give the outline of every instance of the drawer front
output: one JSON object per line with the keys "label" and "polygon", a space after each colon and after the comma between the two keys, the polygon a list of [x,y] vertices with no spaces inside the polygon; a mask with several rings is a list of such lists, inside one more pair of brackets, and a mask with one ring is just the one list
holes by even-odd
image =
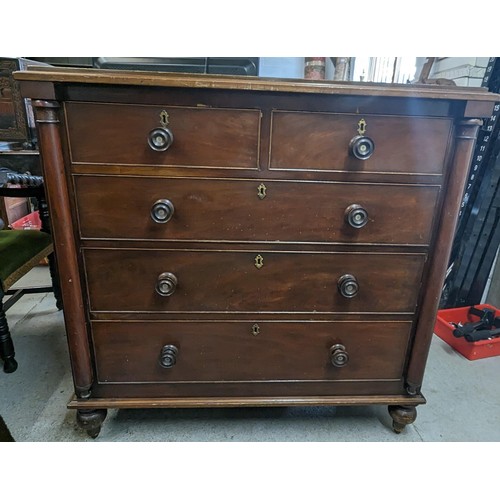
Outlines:
{"label": "drawer front", "polygon": [[[271,169],[313,169],[329,171],[368,172],[394,172],[432,174],[440,174],[443,169],[451,127],[451,120],[438,118],[346,115],[319,113],[274,112],[272,126],[272,142],[270,164]],[[373,140],[374,150],[370,158],[362,160],[355,158],[350,152],[349,145],[352,139],[359,134],[358,130],[360,118],[366,121],[365,136]]]}
{"label": "drawer front", "polygon": [[[261,252],[212,250],[185,250],[85,249],[84,253],[91,309],[95,311],[134,312],[309,312],[325,313],[338,312],[414,312],[418,295],[425,255],[417,254]],[[343,280],[343,291],[351,293],[358,287],[358,293],[349,299],[340,293],[339,280],[346,275],[354,276]],[[156,288],[171,295],[160,295]]]}
{"label": "drawer front", "polygon": [[[81,238],[156,239],[169,239],[199,241],[267,241],[367,243],[428,245],[430,239],[434,212],[440,187],[299,182],[180,179],[166,179],[100,176],[74,176]],[[166,200],[171,203],[171,218],[166,222],[155,215],[159,200]],[[361,206],[365,225],[358,227],[353,218],[359,209],[355,205]]]}
{"label": "drawer front", "polygon": [[[220,382],[243,381],[325,381],[363,379],[399,379],[402,375],[412,322],[288,322],[284,323],[256,322],[93,322],[92,327],[98,379],[102,383],[179,382],[209,381]],[[337,365],[333,365],[332,356]]]}
{"label": "drawer front", "polygon": [[[166,165],[257,169],[260,121],[260,111],[227,109],[168,107],[144,105],[94,104],[87,103],[66,103],[67,126],[70,144],[72,162],[135,165]],[[160,116],[163,110],[168,113],[168,127],[173,135],[173,144],[165,151],[154,151],[148,143],[148,136],[152,130],[161,126]]]}

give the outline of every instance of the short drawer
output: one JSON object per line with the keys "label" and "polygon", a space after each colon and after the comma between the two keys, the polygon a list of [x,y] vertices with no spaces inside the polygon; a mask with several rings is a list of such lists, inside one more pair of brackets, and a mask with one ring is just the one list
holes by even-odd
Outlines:
{"label": "short drawer", "polygon": [[202,381],[206,382],[271,381],[325,381],[365,379],[370,380],[396,380],[402,377],[411,329],[411,322],[294,322],[278,323],[258,322],[92,322],[92,331],[98,378],[99,383],[128,383],[155,382],[176,383]]}
{"label": "short drawer", "polygon": [[434,213],[440,186],[373,185],[338,183],[189,179],[98,176],[74,176],[81,237],[85,239],[167,239],[193,241],[208,241],[331,242],[428,245],[430,240]]}
{"label": "short drawer", "polygon": [[[450,119],[388,116],[366,116],[358,115],[277,111],[273,113],[270,168],[282,170],[309,169],[324,171],[411,173],[428,174],[442,174],[452,123]],[[352,139],[361,134],[373,140],[374,150],[368,159],[358,159],[349,151]],[[365,124],[360,124],[360,120],[364,120]]]}
{"label": "short drawer", "polygon": [[[71,155],[73,163],[101,163],[105,164],[216,167],[232,169],[257,169],[260,122],[260,110],[254,110],[172,107],[164,107],[148,105],[135,105],[80,103],[71,102],[66,104],[66,115]],[[165,151],[153,150],[147,139],[155,128],[165,128],[162,120],[168,120],[167,128],[171,131],[173,139],[172,145]]]}
{"label": "short drawer", "polygon": [[91,310],[97,312],[200,312],[306,312],[310,313],[357,312],[414,312],[419,291],[425,254],[408,254],[293,252],[209,250],[103,249],[85,248],[84,255]]}

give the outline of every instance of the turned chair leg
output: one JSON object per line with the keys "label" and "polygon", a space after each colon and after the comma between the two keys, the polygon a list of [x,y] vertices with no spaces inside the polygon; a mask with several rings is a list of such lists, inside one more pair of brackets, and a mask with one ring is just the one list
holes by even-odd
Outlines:
{"label": "turned chair leg", "polygon": [[58,271],[54,252],[48,256],[49,267],[52,284],[53,291],[56,302],[56,306],[58,310],[63,310],[63,305],[62,296]]}
{"label": "turned chair leg", "polygon": [[18,365],[15,359],[15,355],[14,346],[11,337],[3,305],[4,293],[0,286],[0,358],[4,363],[3,369],[5,373],[13,373],[17,369]]}
{"label": "turned chair leg", "polygon": [[[56,306],[59,311],[63,309],[62,295],[55,253],[55,251],[48,256],[49,267],[51,278],[53,291],[56,301]],[[38,199],[38,205],[42,231],[49,233],[51,233],[50,220],[50,216],[47,203],[45,197],[40,196]]]}

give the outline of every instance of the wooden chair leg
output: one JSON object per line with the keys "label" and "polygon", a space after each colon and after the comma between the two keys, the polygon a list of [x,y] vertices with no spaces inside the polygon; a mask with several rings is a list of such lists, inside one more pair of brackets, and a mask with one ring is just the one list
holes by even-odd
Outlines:
{"label": "wooden chair leg", "polygon": [[56,306],[58,310],[63,310],[63,305],[62,296],[58,271],[54,252],[48,256],[50,275],[51,275],[52,287],[56,302]]}
{"label": "wooden chair leg", "polygon": [[[55,253],[53,252],[48,258],[53,291],[56,301],[56,306],[59,311],[63,309],[62,295],[61,290],[58,271],[56,261]],[[46,200],[44,196],[38,196],[38,202],[39,214],[41,222],[41,228],[43,232],[51,233],[50,216]]]}
{"label": "wooden chair leg", "polygon": [[0,358],[4,363],[3,369],[5,373],[12,373],[17,370],[18,365],[15,359],[15,352],[3,306],[4,291],[0,288]]}

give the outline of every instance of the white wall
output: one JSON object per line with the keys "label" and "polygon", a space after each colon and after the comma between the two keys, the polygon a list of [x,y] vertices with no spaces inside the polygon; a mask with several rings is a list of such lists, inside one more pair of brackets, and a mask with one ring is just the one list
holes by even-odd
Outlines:
{"label": "white wall", "polygon": [[431,71],[430,78],[445,78],[453,80],[459,86],[463,86],[480,87],[487,65],[489,57],[449,57],[440,59],[435,62]]}

